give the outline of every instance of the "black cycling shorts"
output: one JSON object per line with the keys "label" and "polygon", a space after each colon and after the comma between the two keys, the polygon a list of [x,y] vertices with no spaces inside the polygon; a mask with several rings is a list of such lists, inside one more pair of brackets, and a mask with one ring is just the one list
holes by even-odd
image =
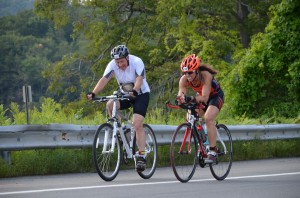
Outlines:
{"label": "black cycling shorts", "polygon": [[130,100],[120,100],[120,110],[129,109],[127,108],[133,107],[133,111],[134,115],[135,113],[143,116],[144,118],[146,115],[146,114],[149,102],[149,92],[139,95],[135,98]]}
{"label": "black cycling shorts", "polygon": [[203,110],[205,111],[205,113],[209,105],[216,106],[220,111],[222,107],[224,102],[224,94],[222,90],[220,90],[217,92],[219,93],[209,98],[208,102],[206,104],[204,103],[201,104],[205,107],[201,109]]}

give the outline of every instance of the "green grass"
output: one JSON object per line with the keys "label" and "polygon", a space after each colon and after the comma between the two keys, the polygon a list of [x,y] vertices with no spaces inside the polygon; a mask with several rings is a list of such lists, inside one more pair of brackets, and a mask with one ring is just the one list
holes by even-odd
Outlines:
{"label": "green grass", "polygon": [[[95,172],[94,165],[92,159],[92,153],[90,148],[76,149],[66,149],[58,148],[56,149],[43,149],[35,150],[15,151],[11,152],[11,164],[7,164],[4,160],[0,159],[0,178],[8,177],[56,174],[73,173]],[[289,139],[287,140],[276,140],[266,141],[262,140],[244,141],[233,142],[233,161],[250,160],[289,157],[300,157],[300,139]],[[170,160],[169,153],[170,145],[163,145],[158,147],[158,167],[163,167],[170,166]],[[122,165],[123,169],[134,167],[132,165]]]}

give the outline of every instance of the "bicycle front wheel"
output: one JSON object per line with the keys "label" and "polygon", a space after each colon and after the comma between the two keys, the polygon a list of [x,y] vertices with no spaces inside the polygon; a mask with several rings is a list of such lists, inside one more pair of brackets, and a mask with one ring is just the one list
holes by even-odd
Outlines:
{"label": "bicycle front wheel", "polygon": [[217,154],[217,159],[216,163],[210,164],[210,168],[211,172],[215,179],[219,180],[223,180],[226,178],[230,171],[232,163],[232,156],[233,152],[232,139],[231,134],[229,130],[226,126],[222,124],[219,124],[215,127],[217,127],[217,134],[216,145],[218,149]]}
{"label": "bicycle front wheel", "polygon": [[179,181],[184,183],[189,181],[192,177],[194,173],[196,168],[197,158],[197,152],[198,148],[196,139],[191,128],[188,123],[184,123],[180,125],[179,125],[173,135],[172,142],[171,141],[170,155],[171,165],[174,173],[176,177]]}
{"label": "bicycle front wheel", "polygon": [[102,179],[106,181],[112,181],[116,177],[118,173],[120,168],[121,158],[121,154],[120,143],[117,137],[115,137],[115,142],[116,143],[112,144],[113,136],[113,128],[111,124],[107,123],[100,125],[95,134],[95,135],[93,143],[93,157],[97,172]]}
{"label": "bicycle front wheel", "polygon": [[143,179],[147,179],[151,178],[155,171],[157,164],[158,153],[157,148],[157,143],[155,135],[152,129],[148,124],[144,124],[143,127],[146,137],[146,146],[145,151],[147,152],[146,161],[146,169],[142,172],[138,172],[138,173]]}

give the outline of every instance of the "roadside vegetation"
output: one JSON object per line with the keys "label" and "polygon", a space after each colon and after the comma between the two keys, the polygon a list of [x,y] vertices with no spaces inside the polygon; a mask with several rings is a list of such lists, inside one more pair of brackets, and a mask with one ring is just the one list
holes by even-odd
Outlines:
{"label": "roadside vegetation", "polygon": [[[44,175],[56,174],[77,173],[96,172],[96,170],[92,159],[92,153],[90,148],[78,149],[66,149],[59,148],[55,149],[43,149],[35,150],[15,151],[11,152],[11,164],[9,164],[2,159],[0,159],[0,178],[9,177]],[[233,144],[233,162],[244,160],[252,160],[276,158],[291,157],[300,157],[300,139],[289,139],[287,140],[277,140],[267,141],[259,140],[235,142]],[[169,153],[170,145],[164,145],[158,147],[158,167],[166,167],[170,166],[170,160]],[[133,168],[133,162],[128,165],[122,165],[122,169]]]}
{"label": "roadside vegetation", "polygon": [[[95,169],[92,158],[92,152],[91,148],[81,148],[71,149],[58,148],[54,149],[42,149],[15,151],[11,151],[11,164],[0,158],[0,177],[10,177],[36,175],[95,172]],[[261,159],[288,157],[300,157],[300,139],[296,139],[276,140],[268,141],[256,139],[251,141],[235,141],[233,144],[234,155],[233,153],[233,161]],[[31,124],[48,124],[53,123],[87,125],[96,125],[106,121],[105,113],[102,112],[100,106],[99,113],[94,117],[85,117],[81,116],[80,112],[66,112],[60,104],[56,103],[51,99],[45,99],[41,108],[34,108],[30,110]],[[149,112],[146,122],[153,124],[163,124],[176,125],[183,122],[185,115],[184,111],[173,110],[168,112],[164,109],[154,109]],[[250,118],[230,119],[226,119],[225,115],[221,114],[219,121],[228,125],[261,124],[288,123],[299,123],[299,119],[287,119],[276,117],[272,118],[248,119]],[[4,115],[5,110],[0,105],[0,119],[1,125],[22,125],[26,124],[26,112],[18,110],[18,105],[14,104],[12,106],[14,121]],[[158,151],[159,156],[158,161],[158,167],[163,167],[170,166],[169,149],[170,145],[160,145]],[[122,165],[122,169],[133,168],[131,162],[130,166]],[[90,105],[94,105],[92,102]]]}

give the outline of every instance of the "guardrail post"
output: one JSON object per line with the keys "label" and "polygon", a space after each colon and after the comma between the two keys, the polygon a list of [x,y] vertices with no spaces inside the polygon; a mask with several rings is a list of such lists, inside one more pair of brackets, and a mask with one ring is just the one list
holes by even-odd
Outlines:
{"label": "guardrail post", "polygon": [[0,151],[0,155],[3,160],[4,158],[4,160],[7,164],[11,165],[11,152],[9,151]]}

